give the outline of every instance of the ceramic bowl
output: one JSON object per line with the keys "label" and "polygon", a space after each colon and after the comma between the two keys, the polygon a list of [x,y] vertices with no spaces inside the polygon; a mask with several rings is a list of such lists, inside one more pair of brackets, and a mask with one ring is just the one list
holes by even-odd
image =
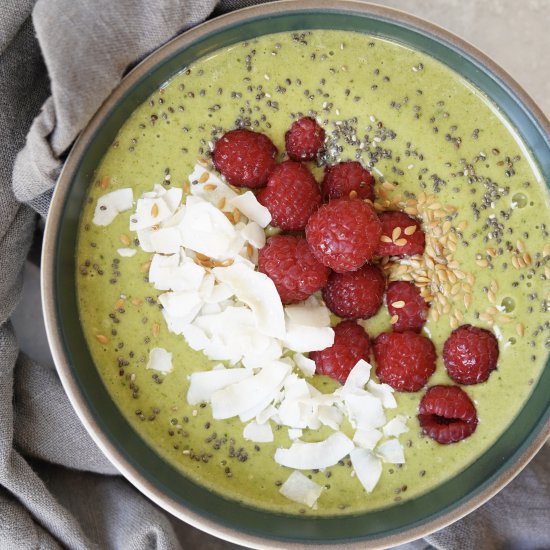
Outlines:
{"label": "ceramic bowl", "polygon": [[47,332],[57,368],[66,391],[81,420],[97,444],[126,478],[158,505],[192,525],[224,539],[253,547],[294,548],[332,544],[366,547],[387,547],[423,536],[441,528],[474,510],[508,483],[528,462],[545,441],[550,431],[550,369],[547,365],[530,398],[514,421],[498,441],[463,472],[423,496],[383,510],[354,516],[318,519],[284,516],[246,507],[208,491],[189,480],[158,456],[130,426],[111,399],[91,359],[79,321],[75,289],[75,251],[78,222],[86,192],[96,167],[121,126],[136,107],[164,82],[195,59],[226,46],[268,33],[310,29],[337,29],[367,33],[393,40],[434,57],[459,73],[490,98],[519,133],[532,152],[546,181],[550,181],[550,131],[547,119],[520,87],[488,58],[463,41],[445,31],[419,19],[394,10],[358,2],[308,0],[269,4],[238,11],[208,22],[182,34],[152,54],[126,77],[95,115],[74,146],[56,188],[48,219],[43,250],[42,285]]}

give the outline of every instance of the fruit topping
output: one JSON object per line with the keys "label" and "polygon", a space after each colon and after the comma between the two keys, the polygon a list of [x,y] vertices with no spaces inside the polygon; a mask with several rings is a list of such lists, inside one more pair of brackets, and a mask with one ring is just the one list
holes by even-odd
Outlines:
{"label": "fruit topping", "polygon": [[305,238],[291,235],[276,235],[269,238],[266,244],[259,252],[259,271],[269,276],[274,282],[283,304],[289,304],[304,300],[324,286],[327,282],[330,270],[317,261],[311,252]]}
{"label": "fruit topping", "polygon": [[419,333],[428,317],[429,309],[429,305],[420,294],[420,290],[413,283],[404,281],[397,281],[389,284],[387,290],[386,299],[388,310],[392,318],[392,330],[399,332],[403,332],[409,330]]}
{"label": "fruit topping", "polygon": [[321,195],[318,185],[313,176],[306,167],[295,161],[285,161],[277,166],[269,176],[266,187],[257,195],[258,201],[270,210],[272,218],[271,225],[286,230],[303,230],[312,213],[316,211],[321,203]]}
{"label": "fruit topping", "polygon": [[351,193],[355,193],[355,196],[360,199],[368,199],[374,202],[374,177],[358,161],[349,161],[347,162],[341,162],[331,166],[326,167],[323,181],[321,186],[324,200],[329,200],[342,197],[349,197]]}
{"label": "fruit topping", "polygon": [[361,358],[368,362],[369,358],[370,341],[368,335],[364,329],[354,321],[343,321],[334,327],[335,336],[333,345],[323,350],[310,353],[310,358],[314,360],[316,365],[316,373],[329,376],[344,384],[350,372]]}
{"label": "fruit topping", "polygon": [[322,149],[324,144],[325,135],[325,131],[312,117],[304,117],[293,122],[290,129],[285,133],[285,143],[287,154],[291,160],[302,161],[314,160]]}
{"label": "fruit topping", "polygon": [[459,386],[441,385],[429,387],[420,403],[418,417],[423,433],[441,444],[450,444],[469,437],[475,430],[478,422],[475,405],[467,394]]}
{"label": "fruit topping", "polygon": [[372,206],[358,199],[351,200],[342,198],[332,201],[320,207],[310,218],[306,227],[306,237],[314,255],[322,263],[337,272],[355,271],[375,255],[380,240],[381,230],[381,224]]}
{"label": "fruit topping", "polygon": [[397,332],[388,332],[380,334],[374,341],[373,350],[376,363],[376,373],[380,381],[388,384],[398,391],[413,392],[420,390],[426,383],[435,370],[436,354],[434,346],[430,339],[411,331],[401,333]]}
{"label": "fruit topping", "polygon": [[468,385],[480,383],[486,381],[492,371],[496,369],[499,352],[497,339],[490,331],[467,324],[459,327],[453,331],[446,341],[443,348],[443,358],[449,376],[458,383]]}
{"label": "fruit topping", "polygon": [[327,283],[322,292],[323,298],[328,308],[334,313],[342,318],[357,319],[367,319],[375,315],[382,305],[385,286],[385,278],[381,270],[376,266],[366,264],[360,269],[356,271],[343,273],[331,273]]}
{"label": "fruit topping", "polygon": [[379,256],[402,256],[406,255],[410,256],[423,253],[425,246],[425,235],[422,229],[419,221],[403,212],[393,211],[388,211],[380,214],[380,220],[382,227],[382,233],[377,252]]}
{"label": "fruit topping", "polygon": [[213,161],[216,168],[226,179],[230,184],[241,187],[257,188],[265,186],[268,177],[276,165],[275,158],[277,154],[277,149],[267,135],[245,129],[236,129],[226,133],[216,141],[213,152]]}

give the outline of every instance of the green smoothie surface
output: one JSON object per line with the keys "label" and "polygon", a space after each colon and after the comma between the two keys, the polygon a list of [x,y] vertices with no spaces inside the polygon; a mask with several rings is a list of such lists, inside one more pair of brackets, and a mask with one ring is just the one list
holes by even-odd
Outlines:
{"label": "green smoothie surface", "polygon": [[[529,151],[497,108],[468,82],[432,58],[393,42],[361,34],[328,30],[270,35],[226,48],[186,66],[132,113],[98,166],[82,214],[77,249],[77,288],[81,321],[93,360],[111,396],[134,429],[166,460],[201,485],[247,505],[292,514],[327,515],[357,513],[390,506],[426,492],[468,467],[500,437],[524,405],[545,364],[550,340],[549,297],[550,220],[547,188]],[[327,146],[320,164],[359,159],[376,176],[377,210],[400,209],[420,218],[426,233],[427,250],[422,261],[411,264],[388,261],[383,267],[391,280],[413,280],[431,302],[431,314],[423,332],[432,339],[438,355],[437,368],[428,385],[451,384],[441,358],[443,344],[455,326],[467,323],[494,331],[501,351],[497,369],[485,383],[463,387],[476,405],[479,423],[473,435],[458,443],[443,446],[421,435],[416,413],[422,393],[394,393],[399,407],[388,412],[388,419],[397,414],[408,416],[409,432],[398,437],[406,449],[404,465],[385,464],[380,481],[370,495],[351,474],[349,459],[323,471],[303,471],[325,488],[314,510],[283,497],[278,490],[292,471],[273,461],[276,448],[291,446],[286,428],[274,429],[275,441],[257,444],[243,439],[244,424],[238,419],[213,420],[209,404],[190,406],[186,399],[189,373],[211,369],[215,363],[188,347],[184,338],[168,331],[156,297],[162,292],[154,289],[147,276],[152,255],[141,250],[128,226],[133,209],[119,214],[106,228],[91,223],[98,197],[120,188],[133,188],[134,202],[157,183],[186,190],[187,179],[198,159],[208,159],[214,139],[238,126],[266,133],[280,150],[278,160],[284,159],[284,133],[299,116],[314,116],[326,130]],[[145,368],[151,348],[162,347],[173,354],[173,371],[165,375]],[[391,327],[385,304],[377,316],[362,323],[372,338]],[[303,432],[305,441],[322,441],[333,431],[326,427]],[[319,375],[308,381],[325,393],[339,384]],[[134,257],[120,257],[119,248],[136,248]],[[323,167],[307,163],[319,182]],[[341,430],[352,436],[352,428],[344,423]]]}

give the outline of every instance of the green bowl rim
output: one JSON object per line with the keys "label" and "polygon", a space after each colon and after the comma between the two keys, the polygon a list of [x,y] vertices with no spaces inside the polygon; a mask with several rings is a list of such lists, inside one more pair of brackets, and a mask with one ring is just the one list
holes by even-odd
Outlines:
{"label": "green bowl rim", "polygon": [[[419,34],[463,56],[488,76],[513,99],[515,104],[531,122],[543,139],[546,150],[550,150],[550,124],[542,112],[516,82],[482,53],[466,42],[432,24],[400,11],[372,4],[350,1],[303,0],[299,2],[286,0],[242,9],[204,23],[178,36],[154,52],[128,74],[94,116],[75,144],[66,162],[56,187],[47,221],[42,256],[42,285],[43,307],[48,338],[57,369],[66,392],[79,417],[94,440],[120,472],[154,502],[184,521],[204,531],[229,541],[260,548],[279,548],[283,541],[286,548],[311,548],[311,544],[323,544],[322,540],[294,541],[279,537],[267,537],[233,528],[183,505],[158,489],[128,458],[104,431],[99,417],[85,398],[68,359],[57,298],[57,254],[59,246],[59,229],[64,216],[65,198],[70,190],[81,159],[106,118],[136,85],[147,78],[152,71],[182,50],[206,37],[247,22],[270,17],[331,12],[360,16],[401,26]],[[422,537],[455,521],[477,508],[501,489],[517,475],[541,447],[550,434],[550,403],[532,432],[487,481],[474,491],[426,521],[422,520],[389,534],[359,540],[339,540],[338,546],[364,548],[368,539],[369,547],[386,547]],[[306,522],[316,521],[311,518],[300,518]]]}

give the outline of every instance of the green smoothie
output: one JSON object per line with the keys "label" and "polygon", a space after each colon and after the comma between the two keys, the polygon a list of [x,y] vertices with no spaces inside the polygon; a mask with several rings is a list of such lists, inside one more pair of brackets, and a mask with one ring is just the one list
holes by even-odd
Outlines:
{"label": "green smoothie", "polygon": [[[271,35],[223,49],[186,67],[132,113],[98,167],[82,214],[77,253],[77,287],[81,320],[92,356],[110,394],[132,426],[162,457],[200,484],[247,505],[293,514],[329,515],[365,512],[418,496],[462,471],[499,438],[528,398],[547,360],[550,331],[548,305],[550,289],[549,202],[544,182],[528,150],[498,110],[469,83],[433,59],[395,43],[362,34],[324,31]],[[211,369],[214,363],[188,347],[184,338],[168,331],[157,298],[160,293],[147,281],[151,255],[142,251],[128,225],[133,209],[120,214],[106,228],[91,223],[98,197],[120,188],[133,187],[134,201],[156,184],[184,188],[197,159],[207,159],[213,140],[234,127],[247,127],[267,134],[283,154],[285,132],[297,116],[315,116],[326,130],[328,142],[321,164],[358,159],[376,176],[377,209],[402,209],[422,219],[428,245],[424,260],[413,265],[390,262],[383,266],[391,280],[413,280],[433,303],[425,332],[434,342],[438,355],[437,368],[428,385],[451,383],[441,359],[442,347],[452,328],[467,322],[493,331],[499,340],[500,356],[497,369],[485,383],[464,388],[476,404],[479,424],[473,436],[447,447],[421,436],[416,414],[422,393],[394,393],[399,407],[390,413],[408,415],[409,432],[399,437],[405,448],[405,465],[385,464],[379,484],[369,495],[352,475],[348,459],[323,471],[303,472],[325,488],[315,511],[285,498],[278,491],[291,472],[272,460],[277,447],[290,447],[287,429],[274,429],[274,442],[253,444],[242,437],[244,424],[237,419],[213,420],[210,405],[187,405],[188,374]],[[173,371],[166,375],[145,369],[151,348],[162,347],[173,353]],[[391,325],[385,305],[376,317],[363,323],[372,338]],[[323,392],[332,391],[338,383],[316,375],[311,382]],[[327,428],[303,433],[306,441],[320,441],[332,432]],[[136,248],[134,257],[120,257],[118,248]],[[320,182],[323,167],[308,163]]]}

